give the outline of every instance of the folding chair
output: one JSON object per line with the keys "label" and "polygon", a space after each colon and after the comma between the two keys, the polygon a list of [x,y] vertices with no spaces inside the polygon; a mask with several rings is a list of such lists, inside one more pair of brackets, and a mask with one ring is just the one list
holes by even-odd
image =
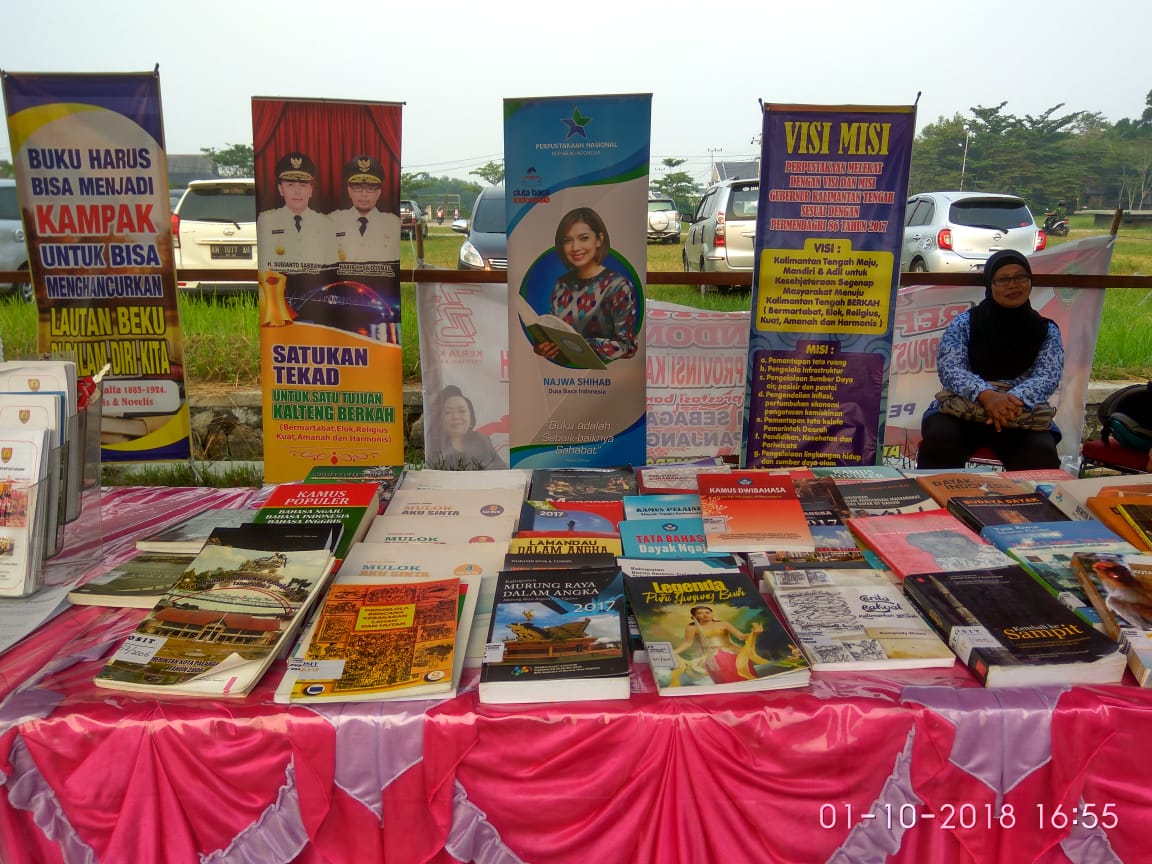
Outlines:
{"label": "folding chair", "polygon": [[1148,463],[1148,453],[1122,446],[1113,439],[1106,443],[1099,440],[1091,440],[1082,444],[1079,476],[1084,477],[1089,470],[1100,469],[1107,469],[1126,474],[1135,474],[1144,473]]}

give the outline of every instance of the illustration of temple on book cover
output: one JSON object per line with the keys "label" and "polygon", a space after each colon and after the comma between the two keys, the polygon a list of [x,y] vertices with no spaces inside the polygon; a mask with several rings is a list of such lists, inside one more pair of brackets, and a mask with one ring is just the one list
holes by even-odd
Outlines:
{"label": "illustration of temple on book cover", "polygon": [[546,626],[534,624],[534,613],[527,609],[522,612],[525,621],[508,623],[508,629],[514,634],[514,638],[504,640],[504,663],[530,664],[566,657],[578,657],[583,659],[620,657],[622,647],[619,641],[604,641],[585,633],[592,620],[586,617],[579,620]]}
{"label": "illustration of temple on book cover", "polygon": [[285,621],[291,618],[309,592],[309,580],[296,578],[282,583],[282,571],[288,561],[283,552],[273,552],[265,556],[244,561],[234,569],[217,568],[203,571],[188,571],[141,625],[141,633],[206,643],[255,646],[274,644]]}

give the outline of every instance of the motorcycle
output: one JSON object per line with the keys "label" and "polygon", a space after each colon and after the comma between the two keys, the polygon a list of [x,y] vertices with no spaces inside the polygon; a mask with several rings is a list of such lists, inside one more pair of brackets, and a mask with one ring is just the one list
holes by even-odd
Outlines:
{"label": "motorcycle", "polygon": [[1046,212],[1044,222],[1042,228],[1048,235],[1055,236],[1068,236],[1069,232],[1069,221],[1062,208],[1057,209]]}

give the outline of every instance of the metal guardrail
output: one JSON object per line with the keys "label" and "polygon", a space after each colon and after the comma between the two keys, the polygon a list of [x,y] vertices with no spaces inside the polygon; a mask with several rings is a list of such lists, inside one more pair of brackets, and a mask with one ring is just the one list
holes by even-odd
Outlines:
{"label": "metal guardrail", "polygon": [[[1107,289],[1112,288],[1131,288],[1152,290],[1152,276],[1136,275],[1108,276],[1076,274],[1044,274],[1036,279],[1046,287]],[[415,269],[400,269],[400,282],[421,284],[430,283],[470,283],[499,284],[507,281],[507,271],[453,270],[428,267]],[[646,285],[697,285],[747,287],[751,286],[751,274],[685,272],[681,271],[648,271]],[[980,273],[906,273],[899,274],[901,286],[924,285],[983,285]],[[254,269],[184,269],[177,272],[179,280],[216,282],[227,281],[256,282],[258,272]],[[0,271],[0,284],[28,279],[28,271]]]}

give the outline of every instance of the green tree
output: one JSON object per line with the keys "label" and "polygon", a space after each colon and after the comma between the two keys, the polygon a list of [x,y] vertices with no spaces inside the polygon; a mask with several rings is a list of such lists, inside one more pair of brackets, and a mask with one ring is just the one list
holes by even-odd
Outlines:
{"label": "green tree", "polygon": [[693,203],[701,192],[701,188],[692,176],[685,171],[674,171],[687,160],[667,157],[661,160],[662,165],[667,173],[655,180],[650,181],[650,187],[657,192],[672,199],[676,202],[678,210],[682,213],[691,213],[693,209]]}
{"label": "green tree", "polygon": [[505,170],[502,162],[491,161],[469,172],[469,174],[478,176],[492,185],[497,185],[504,181],[505,174]]}
{"label": "green tree", "polygon": [[14,165],[9,161],[0,159],[0,178],[10,178],[14,177]]}
{"label": "green tree", "polygon": [[436,182],[427,172],[420,172],[408,173],[402,172],[400,178],[401,197],[407,199],[422,197],[422,193]]}
{"label": "green tree", "polygon": [[941,117],[934,123],[926,125],[914,142],[910,171],[909,192],[913,194],[926,191],[948,189],[972,188],[968,169],[966,148],[971,148],[972,142],[966,120],[958,113],[949,118]]}
{"label": "green tree", "polygon": [[211,158],[222,177],[253,177],[255,173],[253,147],[249,145],[233,144],[222,149],[212,148],[201,148],[201,152]]}

